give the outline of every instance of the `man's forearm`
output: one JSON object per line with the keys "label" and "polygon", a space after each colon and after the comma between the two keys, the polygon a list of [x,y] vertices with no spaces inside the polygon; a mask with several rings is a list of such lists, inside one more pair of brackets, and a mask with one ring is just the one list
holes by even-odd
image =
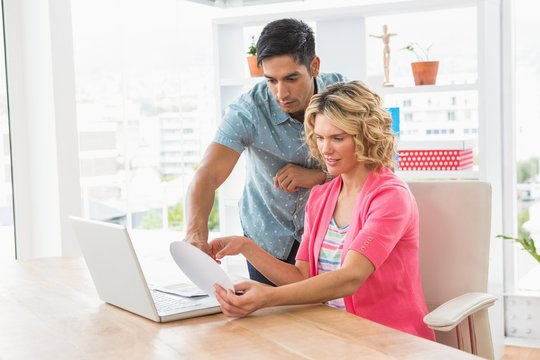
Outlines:
{"label": "man's forearm", "polygon": [[208,241],[208,221],[215,197],[215,190],[210,182],[202,176],[196,175],[189,187],[187,192],[186,207],[186,238],[191,241]]}

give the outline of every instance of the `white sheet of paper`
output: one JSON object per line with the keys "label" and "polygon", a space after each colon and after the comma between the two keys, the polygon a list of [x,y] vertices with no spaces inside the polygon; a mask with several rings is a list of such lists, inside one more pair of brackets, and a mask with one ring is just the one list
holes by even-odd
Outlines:
{"label": "white sheet of paper", "polygon": [[199,289],[199,287],[191,283],[179,283],[181,284],[176,284],[157,286],[152,287],[153,290],[155,290],[166,293],[180,296],[185,297],[192,297],[207,296],[206,293]]}
{"label": "white sheet of paper", "polygon": [[215,260],[199,249],[183,241],[175,241],[170,244],[170,251],[172,256],[176,263],[184,273],[196,285],[204,292],[213,298],[215,289],[213,285],[217,283],[225,289],[235,290],[232,282],[228,276]]}

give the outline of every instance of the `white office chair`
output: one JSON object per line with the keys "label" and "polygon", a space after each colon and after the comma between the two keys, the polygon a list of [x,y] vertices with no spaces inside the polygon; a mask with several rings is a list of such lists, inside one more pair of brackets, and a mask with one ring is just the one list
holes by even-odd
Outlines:
{"label": "white office chair", "polygon": [[[423,288],[430,313],[423,320],[431,328],[436,330],[437,342],[452,346],[492,360],[494,356],[487,308],[494,304],[497,297],[487,294],[491,212],[491,187],[488,183],[479,181],[431,181],[429,182],[409,182],[409,186],[417,201],[420,218],[420,264]],[[468,326],[461,325],[466,320]]]}

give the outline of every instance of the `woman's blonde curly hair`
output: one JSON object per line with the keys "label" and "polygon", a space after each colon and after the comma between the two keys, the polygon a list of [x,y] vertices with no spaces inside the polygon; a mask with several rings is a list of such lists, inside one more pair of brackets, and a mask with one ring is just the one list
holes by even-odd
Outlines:
{"label": "woman's blonde curly hair", "polygon": [[320,93],[313,96],[306,110],[304,125],[306,140],[312,156],[324,167],[324,160],[318,149],[314,133],[315,119],[317,114],[323,114],[330,120],[331,124],[352,136],[355,142],[357,160],[363,162],[367,170],[377,170],[384,167],[394,170],[395,144],[395,136],[392,130],[392,120],[390,114],[383,106],[380,96],[372,91],[360,81],[352,81],[347,83],[337,83],[329,86]]}

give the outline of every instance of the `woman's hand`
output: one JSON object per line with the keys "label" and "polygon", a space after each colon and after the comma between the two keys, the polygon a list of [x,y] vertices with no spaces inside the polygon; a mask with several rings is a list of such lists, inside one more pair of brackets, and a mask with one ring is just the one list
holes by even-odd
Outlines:
{"label": "woman's hand", "polygon": [[274,288],[270,286],[251,281],[247,281],[235,285],[235,292],[242,295],[237,295],[230,290],[226,290],[217,284],[214,285],[216,298],[220,304],[223,314],[229,317],[243,317],[261,308],[269,306],[269,294]]}
{"label": "woman's hand", "polygon": [[209,242],[209,250],[211,255],[214,259],[219,260],[226,256],[236,255],[241,253],[246,241],[251,241],[247,238],[242,236],[228,236],[224,237],[216,238]]}

